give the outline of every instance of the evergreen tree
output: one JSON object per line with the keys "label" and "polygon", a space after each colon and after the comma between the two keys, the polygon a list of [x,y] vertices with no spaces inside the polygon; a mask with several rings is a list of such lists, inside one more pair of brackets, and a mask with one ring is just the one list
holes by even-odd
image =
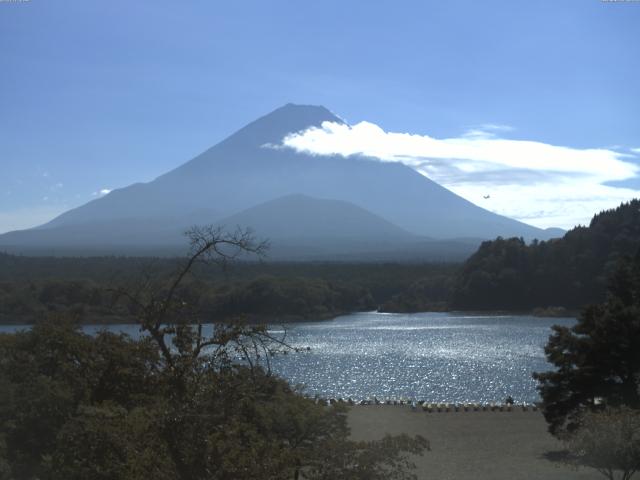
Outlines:
{"label": "evergreen tree", "polygon": [[640,407],[640,251],[633,260],[627,259],[622,262],[610,281],[608,297],[604,303],[587,307],[576,324],[571,328],[555,326],[545,350],[548,361],[557,367],[555,371],[533,374],[539,383],[538,388],[544,402],[544,414],[552,433],[557,434],[575,429],[582,411],[596,409],[598,405]]}

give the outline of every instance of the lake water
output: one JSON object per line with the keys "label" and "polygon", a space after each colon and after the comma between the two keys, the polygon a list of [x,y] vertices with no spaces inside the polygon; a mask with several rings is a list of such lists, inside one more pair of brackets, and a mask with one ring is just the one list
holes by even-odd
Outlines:
{"label": "lake water", "polygon": [[[291,346],[311,349],[273,358],[272,370],[294,384],[304,384],[306,394],[332,398],[377,399],[414,399],[435,402],[500,402],[510,395],[518,402],[532,402],[540,400],[531,373],[551,369],[545,359],[543,349],[554,324],[569,326],[576,322],[570,318],[542,318],[526,316],[474,316],[450,313],[384,314],[371,312],[346,315],[329,321],[287,324],[287,341]],[[133,324],[108,327],[138,336],[138,329]],[[89,334],[102,327],[84,327]],[[0,331],[11,331],[17,327],[5,326]],[[273,333],[283,332],[274,326]]]}

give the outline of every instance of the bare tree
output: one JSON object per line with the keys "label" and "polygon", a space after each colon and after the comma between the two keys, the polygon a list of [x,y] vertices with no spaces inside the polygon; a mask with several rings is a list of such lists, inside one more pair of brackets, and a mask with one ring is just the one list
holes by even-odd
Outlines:
{"label": "bare tree", "polygon": [[595,469],[610,480],[616,480],[616,473],[621,480],[630,480],[640,468],[640,412],[629,408],[608,409],[600,412],[585,412],[580,420],[578,429],[564,440],[570,453],[569,462],[576,466],[587,466]]}
{"label": "bare tree", "polygon": [[196,226],[186,232],[190,246],[188,255],[166,282],[159,286],[149,271],[140,285],[130,289],[120,288],[113,290],[117,298],[124,298],[129,302],[142,331],[148,333],[157,344],[167,369],[174,370],[184,367],[190,369],[201,360],[201,356],[205,351],[207,365],[229,362],[231,355],[241,355],[253,369],[255,359],[264,358],[269,368],[269,357],[281,347],[285,347],[284,337],[277,338],[270,334],[265,325],[248,325],[243,318],[234,317],[215,324],[208,333],[204,330],[202,314],[180,295],[180,289],[197,264],[215,264],[224,269],[241,255],[263,258],[268,248],[268,242],[256,240],[251,230],[238,228],[231,233],[218,226]]}

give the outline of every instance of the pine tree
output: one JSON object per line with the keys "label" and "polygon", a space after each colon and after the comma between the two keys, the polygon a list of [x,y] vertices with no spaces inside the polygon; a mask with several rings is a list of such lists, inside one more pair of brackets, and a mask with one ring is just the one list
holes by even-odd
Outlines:
{"label": "pine tree", "polygon": [[576,428],[579,416],[583,411],[597,409],[598,405],[640,407],[640,251],[633,260],[626,258],[609,281],[609,293],[604,303],[587,307],[576,324],[571,328],[555,326],[545,350],[548,361],[557,367],[555,371],[533,374],[539,383],[538,389],[544,402],[544,414],[551,432],[556,435]]}

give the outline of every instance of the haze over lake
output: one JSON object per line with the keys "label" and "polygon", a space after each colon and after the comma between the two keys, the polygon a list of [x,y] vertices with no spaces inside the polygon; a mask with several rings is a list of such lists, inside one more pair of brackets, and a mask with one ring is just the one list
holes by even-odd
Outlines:
{"label": "haze over lake", "polygon": [[[286,324],[286,340],[291,346],[303,348],[301,352],[278,356],[272,359],[272,370],[292,383],[305,385],[306,395],[334,398],[414,399],[435,402],[500,402],[510,395],[518,402],[540,401],[531,372],[548,370],[550,366],[545,360],[543,348],[554,324],[569,326],[576,322],[571,318],[543,318],[527,316],[485,316],[451,313],[388,314],[366,312],[337,317],[329,321]],[[134,337],[139,335],[138,325],[115,325],[107,328],[126,332]],[[84,330],[91,333],[105,327],[85,325]],[[0,333],[22,327],[0,326]],[[283,333],[281,329],[273,326],[272,333]]]}

